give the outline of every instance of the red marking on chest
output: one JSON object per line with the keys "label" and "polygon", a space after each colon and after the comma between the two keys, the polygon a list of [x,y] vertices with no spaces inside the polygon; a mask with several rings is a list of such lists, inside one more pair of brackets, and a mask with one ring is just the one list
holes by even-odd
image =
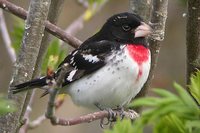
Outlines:
{"label": "red marking on chest", "polygon": [[137,45],[129,44],[127,45],[127,49],[129,53],[129,54],[136,63],[137,61],[138,67],[139,65],[139,70],[137,80],[139,79],[139,78],[142,74],[143,73],[142,68],[142,63],[147,61],[149,58],[149,54],[150,56],[149,52],[148,48],[147,48],[142,45]]}

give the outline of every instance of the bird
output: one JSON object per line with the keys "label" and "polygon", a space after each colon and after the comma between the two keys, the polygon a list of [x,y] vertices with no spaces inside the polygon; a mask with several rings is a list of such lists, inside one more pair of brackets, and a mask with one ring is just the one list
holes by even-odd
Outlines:
{"label": "bird", "polygon": [[76,49],[71,52],[60,64],[52,77],[45,76],[28,81],[11,87],[11,90],[13,94],[23,91],[35,88],[41,88],[49,85],[49,82],[58,78],[63,65],[67,65],[69,66],[64,77],[62,84],[62,88],[59,89],[59,94],[67,94],[71,96],[73,102],[78,105],[90,108],[98,108],[102,109],[111,108],[122,108],[128,104],[141,90],[148,77],[151,63],[151,54],[147,40],[147,37],[152,33],[152,28],[147,24],[143,20],[140,16],[134,13],[126,12],[118,13],[108,18],[99,31],[85,41]]}

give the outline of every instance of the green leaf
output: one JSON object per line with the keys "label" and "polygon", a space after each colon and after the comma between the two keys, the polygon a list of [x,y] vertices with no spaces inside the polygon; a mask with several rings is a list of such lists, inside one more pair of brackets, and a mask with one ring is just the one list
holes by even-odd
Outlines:
{"label": "green leaf", "polygon": [[200,71],[199,70],[194,74],[192,75],[190,79],[191,83],[189,86],[189,90],[192,95],[196,100],[198,103],[199,105],[200,103]]}
{"label": "green leaf", "polygon": [[[197,105],[187,91],[182,87],[178,84],[176,83],[174,83],[174,86],[180,97],[183,102],[189,107],[191,108],[189,109],[193,109],[197,111],[199,110],[199,109]],[[199,81],[200,83],[200,80]]]}
{"label": "green leaf", "polygon": [[55,70],[61,62],[62,61],[63,61],[66,56],[67,52],[67,50],[63,48],[62,48],[61,44],[60,44],[58,39],[55,39],[50,43],[44,58],[42,65],[42,74],[44,74],[45,76],[47,68],[48,67],[53,70]]}
{"label": "green leaf", "polygon": [[154,92],[158,95],[162,97],[169,97],[174,98],[172,97],[176,98],[176,95],[164,89],[156,88],[152,90],[154,91],[152,92]]}
{"label": "green leaf", "polygon": [[21,47],[22,40],[24,31],[24,23],[22,21],[18,21],[17,21],[15,26],[14,24],[14,29],[12,33],[11,34],[12,42],[13,44],[12,45],[14,49],[16,52],[17,53],[19,53],[19,51]]}
{"label": "green leaf", "polygon": [[189,130],[189,132],[193,132],[194,128],[195,129],[199,131],[200,131],[200,120],[195,120],[191,121],[188,121],[186,122],[186,126]]}
{"label": "green leaf", "polygon": [[128,106],[132,107],[145,106],[153,106],[157,105],[158,99],[159,98],[151,97],[146,97],[144,98],[138,98],[133,101],[135,102],[133,102]]}
{"label": "green leaf", "polygon": [[1,95],[0,96],[0,116],[5,115],[7,113],[13,112],[17,109],[16,108],[13,101],[6,99]]}
{"label": "green leaf", "polygon": [[188,121],[195,120],[199,121],[200,117],[200,111],[197,105],[187,91],[182,87],[176,83],[174,83],[174,87],[177,92],[177,95],[174,94],[166,90],[162,89],[154,89],[153,92],[154,92],[160,97],[149,97],[141,98],[134,100],[131,104],[131,106],[141,106],[150,107],[148,108],[142,112],[141,117],[136,120],[133,125],[134,125],[134,130],[135,132],[139,131],[142,132],[145,126],[148,125],[152,125],[153,127],[153,132],[156,133],[166,133],[170,132],[183,133],[188,133],[192,128],[192,131],[198,131],[200,130],[196,127],[192,127],[192,124],[187,126],[186,127],[186,122]]}
{"label": "green leaf", "polygon": [[125,119],[121,121],[119,120],[118,119],[113,129],[111,130],[105,130],[105,133],[133,133],[133,128],[130,120]]}
{"label": "green leaf", "polygon": [[176,115],[170,114],[172,115],[167,115],[163,117],[161,117],[159,121],[156,122],[159,124],[155,124],[154,133],[158,133],[162,132],[163,133],[170,133],[168,132],[176,133],[186,133],[186,129],[184,128],[184,124]]}

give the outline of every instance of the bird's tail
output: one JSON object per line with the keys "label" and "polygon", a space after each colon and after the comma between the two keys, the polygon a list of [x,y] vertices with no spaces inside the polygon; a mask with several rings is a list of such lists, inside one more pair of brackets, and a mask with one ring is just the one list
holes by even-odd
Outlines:
{"label": "bird's tail", "polygon": [[47,77],[40,77],[42,78],[34,79],[32,80],[27,82],[16,85],[15,86],[11,86],[11,91],[14,95],[15,94],[19,92],[23,92],[22,91],[28,90],[39,87],[42,87],[48,84],[46,82]]}

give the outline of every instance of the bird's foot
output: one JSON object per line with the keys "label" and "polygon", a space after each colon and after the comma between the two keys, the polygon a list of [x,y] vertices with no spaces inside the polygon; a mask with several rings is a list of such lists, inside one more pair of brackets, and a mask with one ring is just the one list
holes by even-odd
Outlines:
{"label": "bird's foot", "polygon": [[111,124],[117,120],[117,113],[113,110],[110,108],[108,108],[104,110],[108,111],[108,117],[104,118],[101,119],[100,124],[101,127],[104,128],[104,126],[110,125],[111,126],[113,125]]}
{"label": "bird's foot", "polygon": [[105,126],[110,125],[110,127],[113,125],[111,124],[117,120],[117,115],[118,117],[119,113],[116,112],[120,109],[122,113],[120,113],[121,118],[124,117],[123,112],[124,112],[123,108],[112,109],[110,108],[104,108],[98,103],[93,104],[99,109],[102,111],[105,110],[108,112],[108,117],[102,118],[100,122],[100,125],[103,129],[104,127]]}
{"label": "bird's foot", "polygon": [[120,120],[123,120],[125,116],[125,112],[123,107],[121,107],[116,110],[120,110],[119,111]]}
{"label": "bird's foot", "polygon": [[108,120],[111,122],[115,122],[117,119],[117,113],[113,110],[110,108],[105,110],[109,111],[108,112]]}

